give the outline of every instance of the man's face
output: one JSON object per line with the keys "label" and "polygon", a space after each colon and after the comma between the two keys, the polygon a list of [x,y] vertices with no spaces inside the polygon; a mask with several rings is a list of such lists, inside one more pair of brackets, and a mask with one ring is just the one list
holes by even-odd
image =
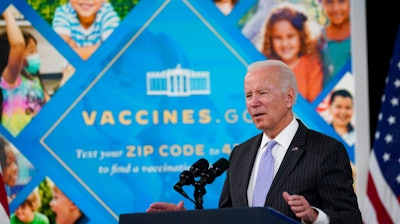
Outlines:
{"label": "man's face", "polygon": [[291,111],[291,107],[293,102],[288,91],[282,91],[281,85],[278,74],[276,74],[276,70],[268,69],[268,71],[264,70],[257,70],[247,74],[245,78],[245,83],[246,107],[256,127],[261,130],[274,133],[280,130],[284,124],[284,118],[286,118]]}

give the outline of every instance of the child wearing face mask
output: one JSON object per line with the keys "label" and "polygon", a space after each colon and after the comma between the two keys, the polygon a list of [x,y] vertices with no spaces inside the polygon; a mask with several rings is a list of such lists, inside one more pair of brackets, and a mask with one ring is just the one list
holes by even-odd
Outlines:
{"label": "child wearing face mask", "polygon": [[37,47],[37,41],[35,37],[30,33],[25,31],[22,31],[23,36],[26,43],[26,61],[24,64],[24,71],[29,74],[32,75],[36,75],[40,72],[39,71],[41,65],[41,62]]}
{"label": "child wearing face mask", "polygon": [[0,117],[2,125],[14,136],[17,136],[20,132],[41,109],[45,103],[49,100],[49,96],[44,89],[41,81],[39,77],[40,59],[38,55],[36,39],[31,34],[22,32],[18,26],[12,13],[11,8],[7,8],[3,13],[3,18],[6,24],[6,31],[0,34],[0,50],[2,53],[0,60],[0,70],[1,76],[0,87],[1,89],[0,94],[1,112]]}

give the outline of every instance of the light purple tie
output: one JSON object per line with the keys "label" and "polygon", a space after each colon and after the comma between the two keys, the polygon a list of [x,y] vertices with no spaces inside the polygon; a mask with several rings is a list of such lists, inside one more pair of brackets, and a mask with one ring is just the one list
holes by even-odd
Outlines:
{"label": "light purple tie", "polygon": [[274,158],[272,154],[272,148],[278,143],[274,140],[272,140],[267,143],[267,145],[266,149],[261,158],[260,162],[254,190],[252,205],[254,207],[263,207],[265,203],[266,197],[273,180],[274,176]]}

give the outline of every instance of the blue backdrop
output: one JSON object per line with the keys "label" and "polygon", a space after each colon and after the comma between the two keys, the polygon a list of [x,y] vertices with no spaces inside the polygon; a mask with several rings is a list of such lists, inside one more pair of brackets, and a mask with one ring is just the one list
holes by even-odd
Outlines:
{"label": "blue backdrop", "polygon": [[[173,185],[179,181],[179,174],[200,158],[206,158],[211,164],[221,158],[227,158],[235,145],[260,132],[253,125],[245,108],[243,88],[243,80],[248,64],[265,58],[241,32],[238,22],[255,5],[257,1],[240,1],[229,16],[224,16],[211,1],[183,0],[164,0],[140,1],[121,22],[119,26],[88,60],[83,60],[53,31],[51,26],[24,0],[3,0],[0,4],[0,11],[12,3],[31,25],[75,68],[74,74],[52,97],[37,116],[28,124],[18,136],[13,136],[0,126],[1,134],[18,149],[32,165],[29,181],[20,188],[16,198],[10,204],[11,211],[15,210],[31,191],[47,178],[60,188],[90,219],[92,223],[116,223],[120,213],[144,212],[150,203],[157,201],[177,202],[183,199],[189,209],[195,208],[192,203],[173,190]],[[330,84],[313,103],[309,103],[300,96],[294,111],[309,127],[341,139],[318,113],[316,108],[335,84]],[[204,199],[204,208],[216,208],[224,178],[224,174],[208,187]],[[354,146],[346,145],[351,159],[354,163]],[[189,196],[193,196],[193,186],[184,186]],[[351,72],[350,64],[345,70]]]}

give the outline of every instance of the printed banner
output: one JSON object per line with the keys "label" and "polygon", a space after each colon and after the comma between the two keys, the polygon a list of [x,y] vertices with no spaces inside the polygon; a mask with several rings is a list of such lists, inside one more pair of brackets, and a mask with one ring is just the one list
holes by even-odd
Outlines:
{"label": "printed banner", "polygon": [[[0,3],[0,9],[3,13],[0,30],[4,31],[13,25],[6,11],[11,11],[18,29],[31,33],[36,41],[35,46],[41,59],[39,73],[29,74],[30,56],[25,57],[26,66],[18,75],[22,83],[29,83],[39,77],[39,95],[33,95],[28,91],[24,92],[26,105],[31,105],[29,112],[23,112],[24,123],[6,110],[8,104],[14,105],[9,97],[13,88],[8,85],[3,75],[1,86],[3,94],[3,108],[1,134],[4,139],[5,160],[14,162],[14,183],[5,181],[11,213],[36,194],[42,204],[37,209],[52,223],[61,218],[61,207],[74,204],[84,220],[94,223],[117,223],[119,214],[145,211],[152,202],[163,201],[174,203],[184,200],[188,209],[194,209],[194,186],[182,186],[190,199],[186,199],[172,188],[180,179],[180,174],[201,158],[206,158],[211,165],[221,158],[228,158],[234,146],[261,132],[255,128],[245,108],[243,82],[247,66],[252,62],[269,58],[286,59],[285,50],[279,50],[279,43],[272,41],[268,48],[268,23],[282,5],[280,1],[233,1],[232,5],[222,5],[217,1],[171,0],[137,1],[108,1],[97,6],[78,4],[75,0],[43,1],[5,0]],[[306,38],[309,45],[300,47],[305,52],[298,52],[300,67],[293,66],[299,83],[300,95],[294,110],[296,115],[310,127],[339,139],[347,148],[350,158],[354,162],[354,133],[353,100],[354,84],[351,66],[350,33],[338,48],[326,33],[329,22],[328,6],[318,1],[299,1],[289,10],[298,10],[299,18],[295,18],[302,30],[296,31],[310,36]],[[204,209],[217,208],[225,173],[205,187]],[[77,18],[95,10],[95,19],[82,21]],[[345,58],[338,51],[347,53]],[[7,57],[6,51],[0,53]]]}

